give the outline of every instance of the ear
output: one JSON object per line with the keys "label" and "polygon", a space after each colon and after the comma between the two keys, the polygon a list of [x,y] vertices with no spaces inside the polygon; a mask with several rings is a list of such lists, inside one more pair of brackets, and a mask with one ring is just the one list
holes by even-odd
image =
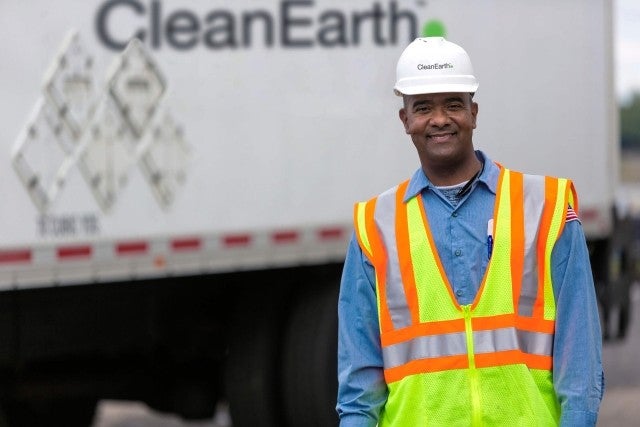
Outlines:
{"label": "ear", "polygon": [[477,102],[472,102],[471,105],[471,112],[472,116],[473,128],[474,130],[476,127],[476,123],[478,111],[479,110]]}
{"label": "ear", "polygon": [[408,135],[409,134],[408,117],[407,113],[405,108],[404,107],[399,110],[399,117],[405,129],[405,131]]}

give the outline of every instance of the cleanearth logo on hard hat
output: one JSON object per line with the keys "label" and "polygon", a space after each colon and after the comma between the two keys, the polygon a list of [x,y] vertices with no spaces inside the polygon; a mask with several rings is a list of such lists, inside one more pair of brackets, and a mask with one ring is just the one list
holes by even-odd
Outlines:
{"label": "cleanearth logo on hard hat", "polygon": [[433,70],[448,69],[452,69],[454,68],[453,64],[449,63],[439,64],[441,63],[436,63],[432,64],[418,64],[417,67],[418,70]]}

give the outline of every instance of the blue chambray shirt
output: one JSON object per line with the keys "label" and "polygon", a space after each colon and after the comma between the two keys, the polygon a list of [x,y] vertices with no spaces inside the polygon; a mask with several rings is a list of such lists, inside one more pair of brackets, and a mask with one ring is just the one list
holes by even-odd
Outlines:
{"label": "blue chambray shirt", "polygon": [[[604,380],[601,358],[601,334],[595,293],[584,234],[580,222],[574,220],[567,223],[552,252],[552,277],[557,310],[554,349],[553,381],[561,407],[561,426],[595,426],[599,407],[604,392]],[[375,427],[381,410],[386,401],[387,391],[383,373],[373,266],[362,252],[353,235],[348,249],[343,272],[338,309],[339,318],[338,373],[339,384],[337,409],[341,427]],[[488,263],[487,223],[492,217],[499,173],[499,167],[478,150],[477,155],[485,165],[482,172],[471,188],[455,207],[429,181],[420,168],[410,180],[405,200],[421,193],[435,243],[458,304],[465,305],[473,302]]]}

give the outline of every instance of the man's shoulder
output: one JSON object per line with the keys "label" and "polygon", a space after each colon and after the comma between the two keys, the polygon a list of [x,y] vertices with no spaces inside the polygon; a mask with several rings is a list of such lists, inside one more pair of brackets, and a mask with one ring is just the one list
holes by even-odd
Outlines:
{"label": "man's shoulder", "polygon": [[390,187],[374,196],[371,197],[365,200],[367,202],[382,198],[395,197],[396,193],[400,190],[407,192],[413,191],[410,189],[415,186],[415,182],[414,178],[408,178],[406,179],[391,187]]}

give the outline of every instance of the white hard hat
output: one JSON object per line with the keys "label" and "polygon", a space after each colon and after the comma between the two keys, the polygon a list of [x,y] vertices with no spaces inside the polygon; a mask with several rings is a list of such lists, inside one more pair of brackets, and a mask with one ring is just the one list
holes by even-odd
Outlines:
{"label": "white hard hat", "polygon": [[432,93],[459,92],[474,93],[478,87],[478,83],[474,75],[472,66],[469,56],[463,48],[440,37],[425,37],[416,39],[405,48],[398,61],[396,70],[397,80],[393,91],[399,96]]}

